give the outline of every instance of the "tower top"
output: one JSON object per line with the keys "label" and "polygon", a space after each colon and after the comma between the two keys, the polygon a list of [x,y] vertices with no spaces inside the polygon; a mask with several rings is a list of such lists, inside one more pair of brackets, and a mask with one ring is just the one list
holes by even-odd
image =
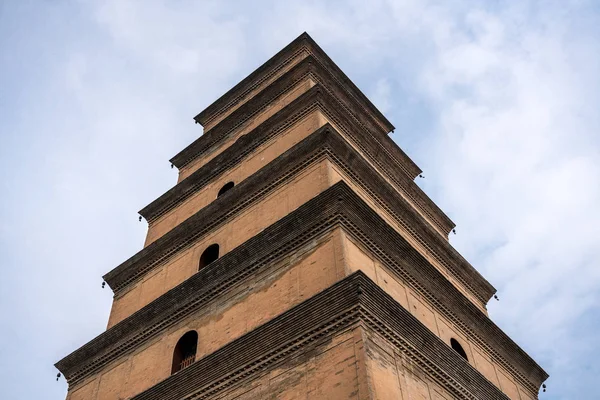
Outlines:
{"label": "tower top", "polygon": [[332,60],[312,38],[308,33],[304,32],[289,44],[240,82],[197,115],[194,120],[205,127],[213,120],[225,112],[258,86],[284,70],[297,57],[312,55],[316,61],[326,68],[333,78],[343,85],[350,95],[358,100],[378,124],[389,133],[395,129],[391,123],[371,102]]}
{"label": "tower top", "polygon": [[[175,166],[180,169],[184,167],[199,154],[206,145],[213,146],[212,140],[207,140],[205,136],[224,121],[228,119],[240,122],[252,118],[251,110],[241,110],[252,102],[263,89],[270,87],[272,93],[276,86],[281,86],[283,77],[295,73],[295,78],[277,90],[279,94],[288,90],[292,86],[307,78],[313,81],[333,96],[342,108],[351,109],[357,123],[372,131],[377,135],[385,135],[394,130],[394,126],[371,102],[305,31],[298,37],[222,96],[193,118],[204,127],[204,134],[174,156],[170,161]],[[414,177],[422,171],[410,158],[403,155],[404,163]],[[267,104],[271,101],[264,96],[258,96]],[[236,118],[231,117],[237,113]]]}

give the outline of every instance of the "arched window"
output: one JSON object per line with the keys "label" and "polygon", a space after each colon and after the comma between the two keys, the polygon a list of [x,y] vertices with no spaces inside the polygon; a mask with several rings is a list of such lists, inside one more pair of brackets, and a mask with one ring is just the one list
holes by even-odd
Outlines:
{"label": "arched window", "polygon": [[208,247],[205,250],[202,254],[200,258],[199,266],[199,270],[200,270],[209,264],[218,259],[219,255],[219,245],[217,244],[213,244]]}
{"label": "arched window", "polygon": [[175,348],[173,356],[172,371],[171,373],[173,374],[189,366],[195,361],[196,351],[197,351],[198,335],[196,331],[189,331],[180,338]]}
{"label": "arched window", "polygon": [[228,182],[220,189],[217,195],[217,198],[234,187],[234,182]]}
{"label": "arched window", "polygon": [[460,355],[466,360],[468,361],[468,359],[467,355],[465,351],[458,341],[456,339],[452,338],[450,341],[451,347]]}

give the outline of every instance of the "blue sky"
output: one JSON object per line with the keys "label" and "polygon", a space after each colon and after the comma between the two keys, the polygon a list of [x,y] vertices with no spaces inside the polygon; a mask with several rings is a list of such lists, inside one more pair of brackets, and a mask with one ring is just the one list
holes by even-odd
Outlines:
{"label": "blue sky", "polygon": [[142,248],[146,225],[137,221],[137,211],[175,184],[177,171],[169,168],[168,159],[203,133],[191,118],[302,32],[306,30],[397,127],[392,137],[425,171],[418,183],[457,224],[457,233],[450,242],[498,289],[499,302],[489,302],[490,316],[551,374],[543,399],[599,399],[598,390],[600,254],[600,7],[593,1],[496,1],[482,2],[387,0],[335,2],[305,1],[297,2],[147,1],[22,1],[0,1],[0,249],[3,277],[0,292],[0,375],[2,399],[64,399],[66,382],[55,382],[53,363],[106,329],[112,291],[101,288],[101,276]]}

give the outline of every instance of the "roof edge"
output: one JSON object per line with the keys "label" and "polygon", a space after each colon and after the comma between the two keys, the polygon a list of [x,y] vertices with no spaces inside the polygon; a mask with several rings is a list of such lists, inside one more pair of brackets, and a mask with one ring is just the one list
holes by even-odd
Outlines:
{"label": "roof edge", "polygon": [[259,77],[280,63],[285,56],[304,46],[308,47],[317,58],[324,62],[324,67],[331,69],[334,76],[339,76],[340,80],[348,86],[350,94],[360,102],[364,104],[365,108],[371,113],[374,120],[388,133],[396,129],[393,125],[333,61],[308,33],[304,32],[282,49],[252,72],[232,88],[225,93],[194,117],[195,122],[204,125],[225,106],[245,87],[259,79]]}

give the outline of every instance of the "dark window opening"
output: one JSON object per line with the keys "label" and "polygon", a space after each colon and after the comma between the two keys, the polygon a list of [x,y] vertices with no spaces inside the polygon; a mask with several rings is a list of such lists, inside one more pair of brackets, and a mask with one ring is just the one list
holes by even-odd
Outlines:
{"label": "dark window opening", "polygon": [[234,182],[228,182],[220,189],[218,193],[217,198],[234,187]]}
{"label": "dark window opening", "polygon": [[197,331],[189,331],[180,338],[175,348],[173,356],[172,371],[171,373],[173,374],[191,365],[195,360],[197,348],[198,336]]}
{"label": "dark window opening", "polygon": [[456,339],[452,338],[450,341],[451,347],[460,355],[466,360],[468,361],[468,359],[467,355],[465,351],[458,341]]}
{"label": "dark window opening", "polygon": [[199,266],[199,270],[205,267],[214,261],[218,259],[219,255],[219,245],[217,244],[213,244],[208,247],[205,250],[202,254],[200,258]]}

